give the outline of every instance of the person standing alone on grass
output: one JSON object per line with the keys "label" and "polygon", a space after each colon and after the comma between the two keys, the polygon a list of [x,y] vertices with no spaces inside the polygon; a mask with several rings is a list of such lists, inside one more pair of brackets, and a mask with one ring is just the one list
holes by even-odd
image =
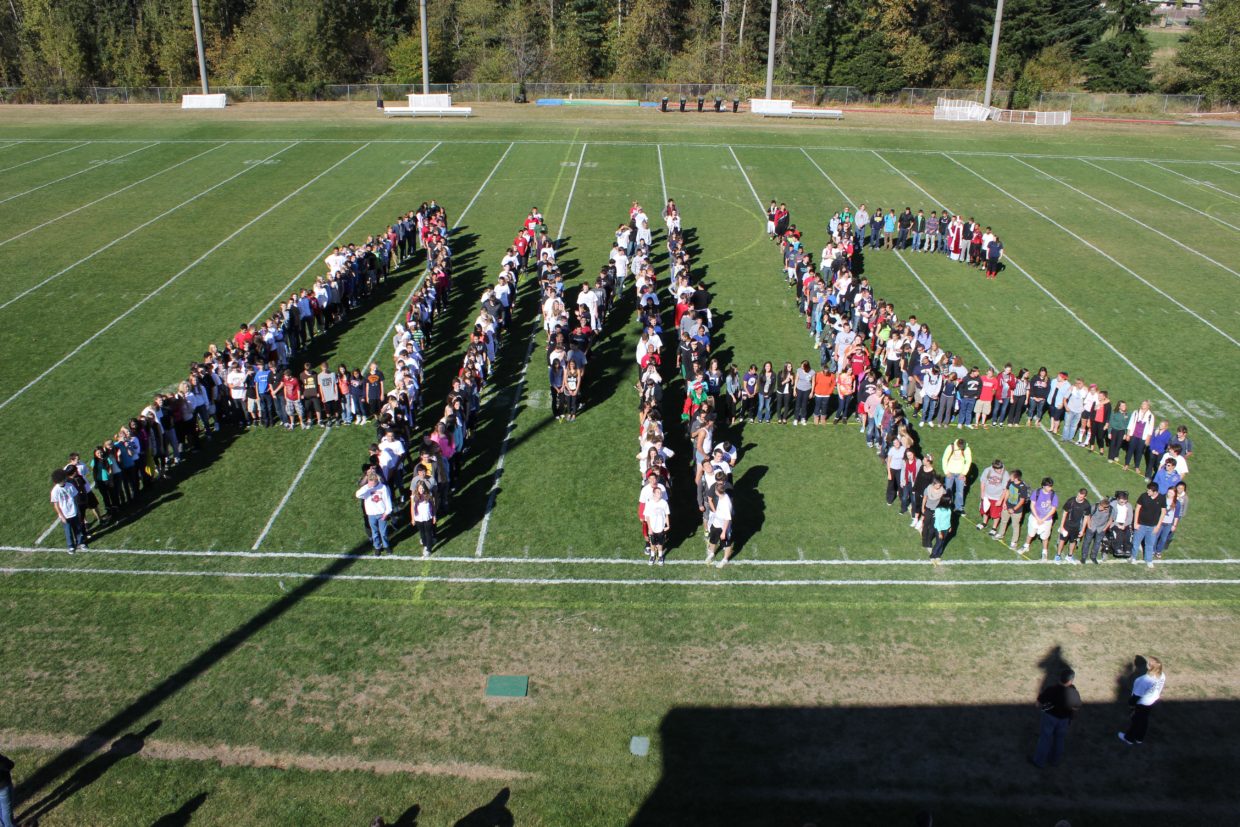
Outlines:
{"label": "person standing alone on grass", "polygon": [[1166,678],[1161,661],[1156,657],[1145,658],[1146,672],[1138,677],[1134,682],[1129,703],[1131,710],[1131,721],[1127,730],[1118,732],[1118,739],[1128,745],[1137,745],[1142,743],[1146,734],[1151,710],[1160,698],[1165,685]]}
{"label": "person standing alone on grass", "polygon": [[367,473],[361,486],[355,493],[355,497],[363,502],[373,548],[376,554],[391,550],[387,537],[388,520],[392,512],[392,502],[388,487],[380,478],[377,472],[372,468]]}
{"label": "person standing alone on grass", "polygon": [[1037,768],[1043,768],[1047,765],[1056,766],[1062,758],[1067,731],[1082,705],[1079,693],[1074,685],[1075,673],[1070,669],[1064,669],[1060,674],[1058,683],[1043,690],[1038,696],[1037,701],[1042,714],[1039,738],[1032,762]]}
{"label": "person standing alone on grass", "polygon": [[79,547],[84,550],[88,550],[73,488],[67,481],[67,475],[63,468],[54,469],[51,475],[52,487],[49,498],[64,531],[69,555],[73,554]]}

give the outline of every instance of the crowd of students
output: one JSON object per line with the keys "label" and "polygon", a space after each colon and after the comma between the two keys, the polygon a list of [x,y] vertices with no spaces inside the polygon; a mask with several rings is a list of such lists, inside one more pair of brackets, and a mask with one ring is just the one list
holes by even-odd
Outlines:
{"label": "crowd of students", "polygon": [[[410,261],[418,249],[424,249],[428,275],[421,298],[446,278],[443,211],[433,200],[401,215],[384,229],[360,242],[336,247],[324,260],[325,270],[309,286],[292,291],[267,318],[253,324],[245,323],[221,342],[211,342],[171,392],[159,393],[112,436],[101,441],[84,461],[73,453],[68,464],[53,473],[51,499],[70,551],[88,548],[89,537],[85,514],[92,511],[97,526],[112,522],[143,504],[154,481],[173,472],[187,455],[200,450],[223,429],[244,430],[253,427],[307,428],[335,423],[364,423],[393,407],[416,408],[421,366],[398,372],[388,384],[377,365],[351,368],[303,358],[313,342],[367,303],[388,274]],[[430,310],[415,320],[415,326],[429,323]]]}
{"label": "crowd of students", "polygon": [[[954,531],[972,464],[971,452],[960,438],[949,445],[938,468],[930,455],[921,456],[917,428],[1045,427],[1061,440],[1107,456],[1109,460],[1146,477],[1149,489],[1131,506],[1124,491],[1089,504],[1085,490],[1061,505],[1049,477],[1031,493],[1019,471],[1008,472],[999,460],[980,474],[981,502],[979,527],[1002,541],[1011,525],[1011,549],[1023,555],[1035,539],[1042,539],[1042,559],[1049,559],[1049,537],[1056,528],[1056,561],[1073,562],[1079,545],[1082,559],[1098,560],[1107,552],[1152,564],[1166,549],[1187,510],[1186,476],[1193,445],[1183,424],[1173,434],[1167,421],[1157,421],[1147,399],[1130,411],[1125,400],[1112,401],[1107,390],[1062,371],[1052,379],[1048,370],[967,367],[961,357],[943,349],[928,327],[913,316],[901,320],[892,304],[877,297],[868,279],[853,274],[854,253],[862,245],[934,252],[940,242],[923,236],[920,221],[884,216],[879,226],[862,204],[854,215],[847,207],[831,219],[829,240],[816,267],[785,207],[772,205],[766,229],[781,246],[785,272],[820,360],[816,370],[807,359],[797,368],[788,362],[778,374],[768,361],[760,372],[753,365],[741,383],[740,409],[759,423],[847,424],[855,415],[869,447],[885,460],[888,506],[898,501],[936,563]],[[956,243],[957,216],[948,223],[948,253],[969,261],[976,248]],[[1017,544],[1027,514],[1028,524],[1024,545]],[[999,242],[985,242],[988,227],[980,240],[988,251]],[[976,232],[976,222],[963,222]]]}
{"label": "crowd of students", "polygon": [[[435,550],[437,523],[450,507],[453,489],[458,483],[461,460],[469,448],[483,394],[499,357],[502,338],[512,326],[512,309],[522,276],[533,264],[544,296],[563,287],[563,277],[556,265],[555,246],[547,236],[543,217],[536,208],[531,210],[501,261],[495,283],[482,292],[462,361],[437,419],[418,439],[414,416],[381,416],[377,424],[379,440],[371,445],[355,495],[360,502],[368,539],[376,554],[391,553],[392,541],[388,534],[406,504],[424,559]],[[421,335],[414,319],[446,301],[450,277],[441,293],[434,285],[424,286],[431,294],[414,300],[404,326],[399,325],[393,339],[393,362],[398,375],[412,364],[420,367],[429,336]],[[445,274],[450,273],[449,238],[443,240]]]}
{"label": "crowd of students", "polygon": [[[637,510],[649,565],[663,565],[671,526],[670,493],[673,482],[669,464],[676,452],[667,445],[669,424],[665,422],[664,409],[670,409],[672,400],[665,400],[665,385],[673,380],[672,370],[684,385],[684,398],[679,407],[679,419],[692,451],[695,499],[705,542],[705,562],[722,569],[734,554],[732,475],[739,456],[734,445],[717,439],[717,428],[731,424],[739,381],[734,367],[724,374],[712,352],[712,331],[716,330],[710,295],[702,282],[693,279],[691,256],[685,246],[678,208],[670,198],[662,216],[667,226],[668,284],[661,298],[656,272],[649,265],[649,236],[638,244],[633,268],[640,337],[634,354],[641,372],[636,387],[639,396],[637,457],[641,481]],[[672,330],[664,328],[664,303],[673,306]],[[622,243],[613,252],[613,265],[626,262]],[[635,202],[632,223],[637,227],[645,216]],[[677,342],[673,356],[664,339]]]}

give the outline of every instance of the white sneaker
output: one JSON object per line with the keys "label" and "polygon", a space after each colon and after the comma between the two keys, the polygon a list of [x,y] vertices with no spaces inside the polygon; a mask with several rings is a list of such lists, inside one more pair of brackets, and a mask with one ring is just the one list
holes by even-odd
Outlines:
{"label": "white sneaker", "polygon": [[422,555],[421,555],[423,559],[429,558],[430,554],[429,550],[425,548],[423,548],[422,553]]}
{"label": "white sneaker", "polygon": [[727,557],[720,559],[716,566],[717,569],[722,569],[727,562]]}
{"label": "white sneaker", "polygon": [[1147,563],[1147,567],[1148,569],[1152,569],[1154,568],[1154,564],[1152,561]]}

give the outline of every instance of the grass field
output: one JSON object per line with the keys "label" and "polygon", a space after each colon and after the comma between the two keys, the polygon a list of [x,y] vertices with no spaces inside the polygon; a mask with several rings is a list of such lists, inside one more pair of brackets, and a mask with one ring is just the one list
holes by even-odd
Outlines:
{"label": "grass field", "polygon": [[[923,118],[875,113],[824,126],[717,117],[483,107],[470,122],[386,123],[365,106],[243,106],[205,116],[153,108],[10,108],[0,126],[0,457],[7,495],[0,502],[0,604],[12,621],[0,653],[8,691],[0,715],[0,750],[17,758],[19,812],[48,795],[41,824],[366,824],[376,813],[421,825],[503,823],[504,806],[518,824],[902,824],[929,808],[949,824],[1120,823],[1143,810],[1174,824],[1215,823],[1240,801],[1213,780],[1240,766],[1236,748],[1213,737],[1240,718],[1240,553],[1228,528],[1240,463],[1240,385],[1233,376],[1240,339],[1240,141],[1226,128],[1076,124],[1063,132],[936,124]],[[768,199],[786,201],[816,258],[829,216],[846,203],[961,211],[995,227],[1009,256],[998,282],[934,255],[867,252],[863,272],[902,313],[914,313],[966,361],[1068,370],[1191,430],[1191,509],[1163,566],[1062,567],[1025,564],[966,525],[933,571],[906,521],[882,506],[883,470],[855,429],[740,425],[726,435],[742,448],[736,475],[738,559],[725,571],[703,568],[692,517],[679,510],[669,567],[647,569],[636,525],[635,324],[614,314],[593,353],[583,415],[571,425],[552,419],[541,350],[525,368],[537,300],[524,284],[438,551],[423,562],[406,527],[391,559],[353,556],[364,540],[351,493],[371,429],[226,434],[165,484],[142,516],[103,534],[86,555],[65,556],[46,501],[47,474],[71,450],[89,451],[214,341],[318,274],[324,246],[359,239],[430,197],[445,205],[453,231],[457,289],[428,356],[426,397],[437,406],[463,353],[476,298],[531,204],[563,235],[558,258],[573,273],[594,273],[634,199],[654,214],[667,196],[677,199],[719,320],[714,350],[726,366],[814,358],[761,215]],[[980,465],[997,456],[1030,478],[1052,475],[1060,492],[1139,490],[1141,478],[1030,428],[966,433]],[[1036,734],[1035,689],[1065,659],[1076,667],[1087,710],[1072,735],[1066,768],[1041,776],[1023,762]],[[420,275],[414,266],[391,277],[370,306],[315,344],[315,361],[387,360],[390,325]],[[1122,753],[1119,675],[1134,653],[1154,651],[1169,665],[1168,695],[1144,750]],[[531,697],[511,702],[481,697],[487,674],[530,674]],[[923,429],[922,448],[940,456],[950,434]],[[632,735],[652,737],[650,757],[628,754]]]}

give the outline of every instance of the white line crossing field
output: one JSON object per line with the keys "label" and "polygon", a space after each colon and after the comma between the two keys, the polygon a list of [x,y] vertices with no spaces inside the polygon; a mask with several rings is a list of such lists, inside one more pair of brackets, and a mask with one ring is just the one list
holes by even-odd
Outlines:
{"label": "white line crossing field", "polygon": [[[53,157],[79,149],[86,146],[92,142],[84,142],[72,147],[71,147],[25,161],[2,169],[0,169],[0,173],[6,172]],[[127,141],[124,143],[132,143],[132,141]]]}
{"label": "white line crossing field", "polygon": [[443,576],[437,575],[381,575],[291,572],[219,572],[37,567],[2,567],[0,574],[43,574],[154,577],[319,580],[335,581],[540,586],[641,586],[734,587],[739,586],[826,587],[830,588],[887,586],[953,588],[965,587],[1030,586],[1049,587],[1108,586],[1128,589],[1159,586],[1185,586],[1240,585],[1240,578],[1202,578],[1125,580],[1102,578],[1071,580],[1024,579],[957,580],[935,579],[789,579],[781,580],[749,579],[702,579],[546,578]]}
{"label": "white line crossing field", "polygon": [[1159,191],[1085,159],[1080,159],[1082,163],[1116,177],[1142,189],[1218,223],[1234,230],[1240,231],[1240,226],[1231,224],[1204,211],[1178,200]]}
{"label": "white line crossing field", "polygon": [[0,199],[0,205],[61,182],[106,166],[142,151],[158,145],[155,143],[151,143],[130,151],[119,156],[88,165],[82,169],[15,194]]}

